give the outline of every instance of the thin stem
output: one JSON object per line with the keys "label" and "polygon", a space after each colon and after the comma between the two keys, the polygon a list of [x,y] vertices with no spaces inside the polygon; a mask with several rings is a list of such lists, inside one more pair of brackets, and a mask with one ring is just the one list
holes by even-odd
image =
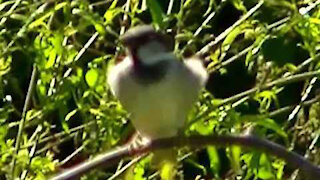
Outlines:
{"label": "thin stem", "polygon": [[22,174],[20,179],[22,180],[26,179],[27,176],[29,172],[28,169],[29,171],[30,167],[33,157],[34,158],[38,143],[38,142],[40,138],[40,132],[42,128],[41,129],[41,125],[39,126],[38,126],[34,134],[35,134],[36,137],[35,142],[33,146],[30,151],[29,159],[28,164],[26,170],[24,170]]}
{"label": "thin stem", "polygon": [[316,7],[318,7],[316,6],[320,4],[320,0],[316,1],[315,3],[313,3],[307,7],[303,8],[299,8],[301,9],[299,11],[301,15],[305,15],[306,14],[314,8]]}
{"label": "thin stem", "polygon": [[68,162],[69,161],[75,156],[79,153],[86,147],[88,143],[85,143],[78,148],[72,153],[60,162],[59,165],[60,166]]}
{"label": "thin stem", "polygon": [[[36,79],[37,69],[35,64],[34,63],[32,73],[28,89],[24,105],[22,115],[22,117],[20,121],[18,133],[16,139],[15,149],[14,154],[16,154],[17,155],[20,148],[20,143],[21,139],[25,124],[27,110],[29,109],[31,97],[35,83]],[[16,157],[13,157],[12,161],[11,174],[14,179],[14,174],[16,162]]]}
{"label": "thin stem", "polygon": [[55,147],[64,142],[71,139],[72,138],[77,134],[75,133],[71,134],[70,135],[60,139],[55,142],[51,143],[50,144],[46,146],[41,149],[40,148],[37,152],[36,150],[36,155],[38,155],[46,151],[51,148]]}
{"label": "thin stem", "polygon": [[308,86],[303,94],[303,96],[301,98],[299,105],[296,106],[291,113],[288,118],[288,121],[290,121],[294,119],[294,118],[297,114],[301,108],[302,107],[301,104],[302,103],[306,100],[310,93],[315,83],[318,78],[317,77],[313,77],[309,83],[308,82]]}
{"label": "thin stem", "polygon": [[264,2],[265,1],[261,0],[259,3],[252,8],[242,17],[231,26],[222,33],[212,42],[211,42],[204,47],[199,51],[198,50],[197,55],[203,56],[203,55],[208,53],[211,48],[217,44],[227,36],[231,31],[242,23],[251,16],[261,7]]}
{"label": "thin stem", "polygon": [[[57,133],[39,140],[38,144],[42,144],[55,139],[60,139],[60,143],[61,143],[62,137],[66,135],[70,136],[74,136],[76,132],[88,126],[90,126],[94,124],[94,122],[92,121],[90,122],[76,127],[69,130],[69,132],[63,132]],[[35,142],[31,142],[33,143],[30,143],[21,147],[20,148],[19,150],[28,148],[34,146]],[[0,153],[0,157],[2,154],[3,153]],[[48,149],[47,147],[46,149]],[[42,150],[41,152],[43,152]],[[38,153],[39,155],[39,152]]]}
{"label": "thin stem", "polygon": [[[123,22],[126,23],[128,20],[128,15],[130,8],[130,0],[127,0],[125,6],[125,10],[123,18]],[[120,34],[121,35],[123,35],[125,32],[126,27],[123,25],[122,27],[121,25]]]}
{"label": "thin stem", "polygon": [[245,55],[254,48],[254,45],[250,45],[250,46],[246,48],[237,54],[233,56],[225,61],[223,61],[220,65],[219,63],[216,67],[212,67],[214,68],[208,70],[210,74],[211,73],[212,73],[218,70],[219,69],[224,67],[230,64],[239,58]]}
{"label": "thin stem", "polygon": [[267,89],[271,88],[275,86],[283,86],[283,85],[299,81],[303,80],[316,76],[320,75],[320,70],[316,70],[318,71],[313,71],[299,74],[290,76],[288,77],[281,78],[279,79],[266,84],[266,85],[260,87],[256,87],[238,94],[228,98],[224,99],[220,105],[223,105],[234,102],[246,96],[249,96],[261,90]]}
{"label": "thin stem", "polygon": [[169,3],[167,11],[167,15],[170,15],[171,14],[174,2],[174,0],[170,0]]}
{"label": "thin stem", "polygon": [[110,178],[107,179],[109,180],[113,180],[119,177],[120,175],[134,164],[144,157],[146,156],[144,155],[137,157],[132,160],[120,169],[113,174]]}
{"label": "thin stem", "polygon": [[79,52],[75,58],[74,61],[78,61],[80,58],[84,53],[90,46],[98,36],[100,34],[97,32],[95,33],[94,33],[86,43],[84,46]]}
{"label": "thin stem", "polygon": [[98,6],[103,6],[113,1],[111,0],[103,0],[105,1],[101,1],[95,2],[90,4],[89,7],[92,8]]}
{"label": "thin stem", "polygon": [[278,21],[276,21],[276,22],[271,24],[267,26],[267,30],[268,28],[269,30],[279,26],[285,23],[290,20],[291,17],[286,17]]}
{"label": "thin stem", "polygon": [[[268,114],[267,116],[270,117],[274,117],[278,115],[283,113],[288,112],[295,108],[295,106],[293,105],[284,107],[281,108],[276,110],[269,113]],[[301,105],[302,107],[309,106],[315,103],[320,101],[320,96],[318,96],[315,98],[301,103]]]}
{"label": "thin stem", "polygon": [[[78,61],[82,56],[84,53],[90,46],[95,40],[98,37],[99,33],[97,32],[95,33],[94,33],[86,43],[83,48],[82,48],[74,59],[74,62]],[[72,70],[72,68],[70,68],[65,72],[63,77],[65,78],[69,76],[71,74]]]}

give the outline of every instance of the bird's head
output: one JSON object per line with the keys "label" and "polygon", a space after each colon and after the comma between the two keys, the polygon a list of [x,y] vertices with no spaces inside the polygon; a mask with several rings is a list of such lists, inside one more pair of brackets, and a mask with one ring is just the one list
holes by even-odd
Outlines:
{"label": "bird's head", "polygon": [[125,33],[121,38],[122,43],[127,47],[128,53],[132,56],[134,61],[139,61],[145,64],[149,64],[156,63],[157,59],[157,56],[170,51],[170,45],[168,45],[168,42],[165,36],[161,33],[154,30],[152,26],[148,25],[142,25],[144,26],[139,26],[132,28]]}

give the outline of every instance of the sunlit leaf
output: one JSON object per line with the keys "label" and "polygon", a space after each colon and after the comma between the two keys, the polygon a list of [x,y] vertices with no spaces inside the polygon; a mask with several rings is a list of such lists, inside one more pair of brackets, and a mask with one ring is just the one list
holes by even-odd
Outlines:
{"label": "sunlit leaf", "polygon": [[48,60],[45,66],[46,69],[50,68],[54,65],[56,58],[57,55],[55,50],[52,50],[50,53]]}
{"label": "sunlit leaf", "polygon": [[230,152],[232,164],[233,167],[236,172],[240,171],[241,167],[240,160],[241,152],[241,148],[238,146],[231,146],[230,148]]}
{"label": "sunlit leaf", "polygon": [[44,14],[39,18],[31,23],[29,26],[30,29],[34,28],[38,26],[42,25],[46,27],[47,26],[45,20],[47,20],[47,18],[49,18],[52,14],[53,16],[54,11],[56,11],[62,8],[68,4],[69,3],[63,2],[58,4],[57,4],[54,9],[52,9]]}
{"label": "sunlit leaf", "polygon": [[274,120],[263,116],[255,115],[245,115],[247,116],[242,116],[241,119],[243,121],[249,122],[253,122],[261,126],[274,131],[279,135],[285,139],[287,139],[287,133],[283,130],[281,126],[274,121]]}
{"label": "sunlit leaf", "polygon": [[113,23],[112,22],[112,21],[114,18],[115,17],[120,13],[122,12],[122,9],[120,8],[115,8],[113,9],[108,9],[104,15],[104,17],[106,20],[107,24]]}
{"label": "sunlit leaf", "polygon": [[11,67],[10,67],[12,60],[12,56],[9,56],[9,57],[5,59],[6,58],[2,57],[0,59],[0,77],[6,74],[10,71]]}
{"label": "sunlit leaf", "polygon": [[174,172],[175,170],[174,169],[176,165],[175,163],[171,162],[166,162],[162,165],[161,169],[160,174],[161,179],[166,180],[170,180],[174,179],[175,172]]}
{"label": "sunlit leaf", "polygon": [[86,73],[85,77],[86,81],[89,86],[90,87],[94,87],[96,84],[98,80],[99,73],[97,69],[91,69]]}
{"label": "sunlit leaf", "polygon": [[63,44],[63,34],[61,33],[56,33],[52,39],[51,37],[51,41],[55,50],[58,55],[62,55],[63,51],[62,42]]}
{"label": "sunlit leaf", "polygon": [[76,114],[78,110],[76,109],[73,110],[66,115],[65,118],[66,121],[69,121],[71,117],[75,115]]}
{"label": "sunlit leaf", "polygon": [[231,45],[240,34],[245,32],[246,29],[251,28],[251,24],[247,23],[245,24],[244,24],[233,29],[227,36],[223,42],[222,45],[221,55],[220,60],[224,58],[228,50],[230,49]]}
{"label": "sunlit leaf", "polygon": [[266,155],[267,154],[261,154],[259,163],[258,176],[259,178],[267,180],[271,179],[275,179],[275,176],[273,172],[271,164],[269,160]]}
{"label": "sunlit leaf", "polygon": [[217,176],[219,173],[221,168],[219,155],[217,150],[214,146],[210,146],[208,147],[207,148],[207,152],[209,157],[210,163],[210,167],[213,173]]}
{"label": "sunlit leaf", "polygon": [[102,24],[96,23],[95,22],[94,26],[97,32],[100,34],[104,35],[105,33],[105,28]]}
{"label": "sunlit leaf", "polygon": [[246,12],[247,11],[245,6],[244,5],[244,4],[242,0],[231,0],[231,1],[236,9],[241,10],[241,11]]}
{"label": "sunlit leaf", "polygon": [[320,19],[316,18],[310,18],[310,21],[313,23],[320,25]]}

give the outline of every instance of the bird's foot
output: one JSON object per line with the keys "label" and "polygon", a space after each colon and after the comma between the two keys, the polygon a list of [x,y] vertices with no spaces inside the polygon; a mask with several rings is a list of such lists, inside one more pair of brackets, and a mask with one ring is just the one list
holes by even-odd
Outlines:
{"label": "bird's foot", "polygon": [[129,151],[134,153],[134,152],[138,151],[144,147],[148,146],[151,142],[149,138],[144,137],[137,133],[133,139],[132,140],[129,146]]}

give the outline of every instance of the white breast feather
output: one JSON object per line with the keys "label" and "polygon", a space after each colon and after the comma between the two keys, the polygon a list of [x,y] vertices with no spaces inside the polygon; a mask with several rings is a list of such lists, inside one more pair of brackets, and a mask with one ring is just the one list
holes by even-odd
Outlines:
{"label": "white breast feather", "polygon": [[187,116],[193,104],[197,99],[200,90],[204,85],[207,78],[207,74],[202,64],[196,59],[191,59],[182,63],[174,59],[168,61],[170,64],[166,75],[162,80],[156,83],[149,85],[142,84],[137,82],[132,75],[133,64],[129,57],[120,63],[116,65],[108,75],[108,82],[112,91],[124,107],[131,115],[132,122],[141,135],[152,139],[173,136],[177,134],[179,128],[183,127]]}

